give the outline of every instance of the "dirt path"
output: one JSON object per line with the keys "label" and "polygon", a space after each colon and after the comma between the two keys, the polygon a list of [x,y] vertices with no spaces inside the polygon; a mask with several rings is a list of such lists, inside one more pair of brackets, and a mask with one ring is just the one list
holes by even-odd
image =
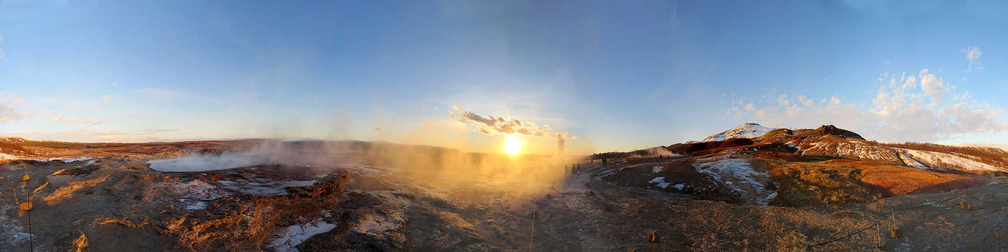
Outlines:
{"label": "dirt path", "polygon": [[590,189],[585,185],[590,182],[590,181],[594,172],[601,168],[600,166],[593,166],[587,167],[577,174],[571,174],[571,176],[566,179],[562,186],[562,190],[569,191],[586,191]]}

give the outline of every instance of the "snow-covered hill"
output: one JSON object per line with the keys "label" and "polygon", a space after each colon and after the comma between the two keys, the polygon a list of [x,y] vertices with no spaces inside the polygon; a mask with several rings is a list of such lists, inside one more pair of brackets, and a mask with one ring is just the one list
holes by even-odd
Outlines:
{"label": "snow-covered hill", "polygon": [[710,136],[704,139],[703,142],[720,141],[732,138],[753,138],[761,136],[774,129],[762,126],[757,123],[746,123],[741,125],[723,132],[716,134]]}

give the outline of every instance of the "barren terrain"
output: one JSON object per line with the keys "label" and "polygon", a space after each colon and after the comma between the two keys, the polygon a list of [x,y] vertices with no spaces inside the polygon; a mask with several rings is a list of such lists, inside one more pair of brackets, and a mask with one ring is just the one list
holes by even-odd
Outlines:
{"label": "barren terrain", "polygon": [[[442,148],[356,142],[271,142],[262,140],[134,144],[98,144],[42,142],[11,138],[0,149],[7,157],[0,172],[0,250],[83,251],[340,251],[446,251],[657,251],[882,250],[889,251],[1008,250],[1004,243],[1008,187],[998,173],[958,170],[953,166],[933,170],[909,166],[895,153],[895,161],[871,153],[893,147],[829,134],[793,133],[763,138],[663,147],[670,155],[648,155],[608,159],[604,167],[596,157],[561,164],[547,157],[512,158],[482,154],[468,154]],[[1003,168],[990,160],[1000,156],[989,149],[984,159],[969,159]],[[846,143],[867,145],[854,152],[834,146]],[[34,203],[31,211],[20,211],[17,205],[27,199]],[[582,168],[572,173],[571,164]]]}

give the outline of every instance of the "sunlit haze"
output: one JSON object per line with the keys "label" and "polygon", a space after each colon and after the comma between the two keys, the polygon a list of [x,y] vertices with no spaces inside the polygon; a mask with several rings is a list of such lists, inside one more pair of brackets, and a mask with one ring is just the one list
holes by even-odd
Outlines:
{"label": "sunlit haze", "polygon": [[517,136],[513,136],[509,135],[508,137],[507,135],[504,145],[504,152],[509,155],[517,155],[521,153],[522,145],[521,141]]}

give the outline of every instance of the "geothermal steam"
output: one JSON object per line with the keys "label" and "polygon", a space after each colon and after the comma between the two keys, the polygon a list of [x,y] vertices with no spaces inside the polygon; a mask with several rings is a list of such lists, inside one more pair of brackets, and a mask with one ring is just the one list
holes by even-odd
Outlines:
{"label": "geothermal steam", "polygon": [[304,141],[298,142],[265,141],[252,148],[230,150],[219,154],[194,154],[176,158],[150,161],[152,169],[164,172],[195,172],[274,164],[304,168],[323,173],[341,170],[378,170],[389,180],[416,184],[431,189],[462,190],[476,188],[482,191],[496,191],[526,193],[542,192],[565,177],[563,166],[554,159],[544,156],[525,156],[511,157],[500,154],[470,153],[452,149],[438,147],[350,141]]}

